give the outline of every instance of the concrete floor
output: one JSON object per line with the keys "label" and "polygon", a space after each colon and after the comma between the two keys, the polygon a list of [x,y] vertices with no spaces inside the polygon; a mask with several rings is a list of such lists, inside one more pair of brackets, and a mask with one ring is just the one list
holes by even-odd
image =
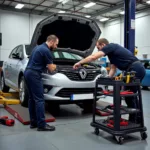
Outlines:
{"label": "concrete floor", "polygon": [[[16,120],[16,124],[12,127],[8,127],[0,125],[0,150],[85,150],[96,150],[100,149],[105,150],[113,149],[118,150],[125,150],[131,148],[134,150],[150,150],[150,137],[145,141],[140,140],[140,133],[131,134],[125,141],[123,145],[116,144],[111,135],[103,131],[97,136],[93,133],[94,129],[90,125],[92,118],[92,114],[81,114],[81,109],[75,105],[70,105],[66,106],[61,106],[61,116],[56,117],[56,122],[50,124],[56,126],[56,131],[52,132],[37,132],[36,129],[29,129],[29,125],[25,126]],[[149,110],[150,104],[149,99],[150,95],[150,91],[142,91],[143,95],[143,104],[145,120],[145,124],[147,128],[147,132],[150,136],[150,108]],[[7,115],[13,118],[10,114],[1,107],[0,110],[0,116]],[[106,98],[105,101],[111,101],[111,99]]]}

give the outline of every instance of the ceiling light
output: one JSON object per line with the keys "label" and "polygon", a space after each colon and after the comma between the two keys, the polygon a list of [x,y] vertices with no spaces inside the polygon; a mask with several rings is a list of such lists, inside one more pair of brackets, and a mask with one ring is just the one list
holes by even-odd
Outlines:
{"label": "ceiling light", "polygon": [[69,1],[71,0],[60,0],[57,2],[64,4],[68,2]]}
{"label": "ceiling light", "polygon": [[125,14],[125,11],[121,11],[120,14],[123,15]]}
{"label": "ceiling light", "polygon": [[91,2],[83,6],[84,8],[88,8],[93,6],[97,3]]}
{"label": "ceiling light", "polygon": [[65,13],[65,11],[60,11],[57,13]]}
{"label": "ceiling light", "polygon": [[150,4],[150,0],[149,0],[145,2],[148,4]]}
{"label": "ceiling light", "polygon": [[109,20],[109,18],[104,18],[100,19],[101,23],[102,22]]}
{"label": "ceiling light", "polygon": [[24,4],[18,4],[14,7],[17,9],[22,9],[24,6]]}
{"label": "ceiling light", "polygon": [[90,18],[91,16],[90,15],[86,15],[85,17]]}

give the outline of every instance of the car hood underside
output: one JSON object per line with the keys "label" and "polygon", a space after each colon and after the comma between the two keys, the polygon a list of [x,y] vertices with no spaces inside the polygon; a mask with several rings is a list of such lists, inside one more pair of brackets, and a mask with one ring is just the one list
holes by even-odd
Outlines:
{"label": "car hood underside", "polygon": [[51,33],[52,34],[56,35],[59,39],[59,43],[58,47],[61,48],[68,48],[71,50],[78,51],[83,57],[83,55],[86,56],[92,53],[95,47],[95,45],[101,33],[100,29],[96,22],[95,21],[88,18],[83,17],[75,15],[69,14],[57,14],[50,16],[38,23],[38,24],[35,29],[31,42],[30,47],[31,48],[35,47],[37,45],[41,44],[46,41],[47,35],[48,37]]}

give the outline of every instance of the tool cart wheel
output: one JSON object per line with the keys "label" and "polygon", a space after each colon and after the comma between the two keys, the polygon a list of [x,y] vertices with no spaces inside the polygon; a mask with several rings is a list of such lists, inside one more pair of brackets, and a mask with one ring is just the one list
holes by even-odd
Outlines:
{"label": "tool cart wheel", "polygon": [[96,127],[94,133],[97,135],[99,135],[99,129],[97,128]]}
{"label": "tool cart wheel", "polygon": [[119,136],[114,136],[114,137],[118,144],[123,144],[124,138],[125,137]]}
{"label": "tool cart wheel", "polygon": [[141,132],[141,136],[142,140],[148,139],[147,138],[147,133],[145,132]]}

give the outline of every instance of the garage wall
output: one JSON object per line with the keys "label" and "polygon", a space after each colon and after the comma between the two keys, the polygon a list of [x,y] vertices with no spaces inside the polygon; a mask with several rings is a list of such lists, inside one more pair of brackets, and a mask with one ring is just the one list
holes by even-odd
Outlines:
{"label": "garage wall", "polygon": [[[139,58],[143,58],[143,54],[148,54],[148,58],[150,58],[150,36],[149,32],[150,18],[150,10],[147,10],[147,11],[136,14],[135,27],[135,45],[138,46],[138,53],[137,57]],[[124,18],[122,17],[114,21],[108,22],[104,24],[104,36],[109,39],[110,42],[113,42],[121,44],[123,47],[124,45]]]}
{"label": "garage wall", "polygon": [[[101,31],[101,34],[99,38],[105,37],[104,36],[104,24],[100,23],[102,22],[97,22],[98,25]],[[93,52],[94,53],[98,51],[96,47],[95,48]]]}
{"label": "garage wall", "polygon": [[5,61],[3,60],[7,60],[9,54],[12,49],[16,46],[23,43],[29,43],[31,38],[34,31],[34,29],[37,23],[41,20],[45,18],[45,16],[39,16],[24,14],[23,13],[21,14],[13,12],[8,11],[10,12],[0,10],[0,31],[2,34],[2,46],[0,46],[0,60]]}

